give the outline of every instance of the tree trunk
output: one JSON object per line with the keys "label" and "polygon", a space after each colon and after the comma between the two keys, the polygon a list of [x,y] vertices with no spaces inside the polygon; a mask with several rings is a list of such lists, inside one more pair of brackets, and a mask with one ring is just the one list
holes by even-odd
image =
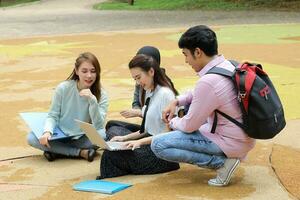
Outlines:
{"label": "tree trunk", "polygon": [[130,5],[134,5],[134,0],[128,0],[128,4]]}

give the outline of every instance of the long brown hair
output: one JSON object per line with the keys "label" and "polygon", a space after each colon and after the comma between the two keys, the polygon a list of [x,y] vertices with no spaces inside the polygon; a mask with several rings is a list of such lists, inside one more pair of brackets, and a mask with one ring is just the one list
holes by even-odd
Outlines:
{"label": "long brown hair", "polygon": [[176,88],[175,90],[174,85],[170,84],[170,82],[166,77],[166,75],[159,66],[158,62],[153,58],[153,57],[142,54],[139,54],[132,58],[132,59],[129,63],[129,69],[135,68],[137,67],[141,69],[142,71],[147,72],[152,68],[154,71],[154,75],[153,79],[154,83],[154,89],[158,85],[164,86],[170,88],[176,96],[177,93]]}
{"label": "long brown hair", "polygon": [[76,73],[75,69],[78,70],[80,66],[83,62],[87,62],[91,63],[94,67],[96,72],[96,79],[90,89],[92,93],[96,97],[98,102],[99,102],[101,95],[101,85],[100,78],[101,68],[98,60],[95,55],[89,52],[85,52],[85,53],[80,54],[76,60],[75,65],[75,67],[72,72],[66,80],[74,80],[78,81],[79,80],[79,76]]}

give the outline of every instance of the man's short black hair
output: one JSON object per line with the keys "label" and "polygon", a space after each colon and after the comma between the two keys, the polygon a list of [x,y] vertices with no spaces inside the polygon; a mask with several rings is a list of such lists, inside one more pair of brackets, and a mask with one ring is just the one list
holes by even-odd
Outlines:
{"label": "man's short black hair", "polygon": [[189,49],[193,55],[195,53],[194,52],[197,47],[201,49],[206,55],[211,57],[218,54],[218,47],[217,38],[215,32],[208,27],[204,25],[200,25],[189,28],[183,35],[182,35],[178,43],[179,48],[183,49],[184,48]]}

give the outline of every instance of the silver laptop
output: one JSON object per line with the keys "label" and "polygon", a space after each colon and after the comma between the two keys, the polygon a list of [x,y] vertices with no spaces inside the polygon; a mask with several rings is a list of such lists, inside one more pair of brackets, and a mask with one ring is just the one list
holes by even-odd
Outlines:
{"label": "silver laptop", "polygon": [[109,142],[111,141],[106,142],[100,135],[97,131],[92,124],[75,119],[76,122],[83,131],[93,144],[97,145],[98,146],[103,149],[106,149],[111,151],[126,150],[131,150],[131,148],[127,148],[124,144],[124,142]]}

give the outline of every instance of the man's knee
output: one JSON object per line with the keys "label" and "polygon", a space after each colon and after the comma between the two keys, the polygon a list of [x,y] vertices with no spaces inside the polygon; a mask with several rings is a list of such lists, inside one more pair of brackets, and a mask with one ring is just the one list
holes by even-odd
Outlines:
{"label": "man's knee", "polygon": [[156,136],[154,136],[151,143],[151,149],[157,157],[161,157],[159,156],[162,151],[167,148],[164,143],[163,141],[164,141],[163,137],[160,135]]}

